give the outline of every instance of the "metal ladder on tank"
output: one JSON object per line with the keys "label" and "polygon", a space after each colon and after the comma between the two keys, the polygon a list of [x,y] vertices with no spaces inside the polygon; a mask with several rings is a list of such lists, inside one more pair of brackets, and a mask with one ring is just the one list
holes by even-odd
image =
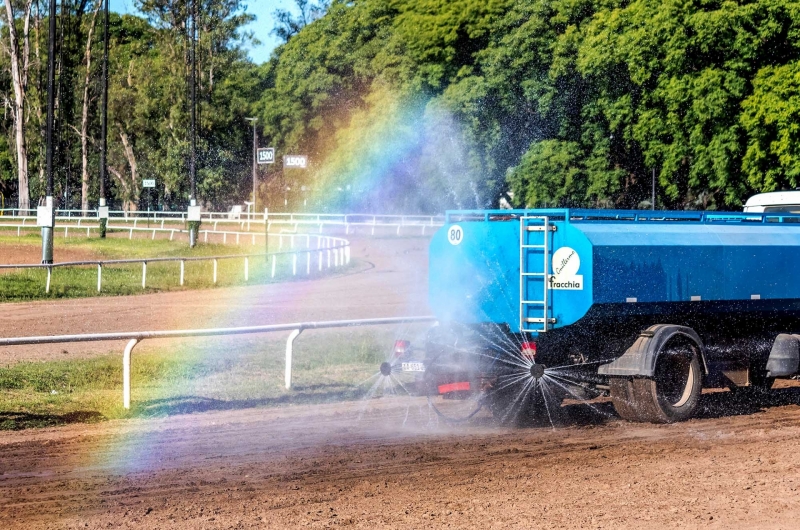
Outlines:
{"label": "metal ladder on tank", "polygon": [[[550,233],[556,230],[556,226],[550,224],[548,216],[520,216],[520,317],[519,328],[522,333],[541,333],[549,330],[551,324],[555,324],[555,319],[551,317],[550,302],[549,269],[551,258]],[[532,250],[538,250],[542,252],[542,266],[540,270],[528,270],[527,266],[531,260],[527,259],[528,252]],[[540,280],[542,285],[542,300],[529,300],[529,284],[531,280]],[[541,242],[531,243],[533,234],[541,234]],[[538,308],[533,317],[529,315],[529,306]]]}

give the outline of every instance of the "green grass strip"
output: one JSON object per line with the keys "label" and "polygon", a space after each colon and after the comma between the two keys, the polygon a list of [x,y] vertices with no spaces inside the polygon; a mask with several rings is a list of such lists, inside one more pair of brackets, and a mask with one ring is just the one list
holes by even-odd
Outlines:
{"label": "green grass strip", "polygon": [[22,362],[0,368],[0,430],[12,430],[133,417],[156,417],[182,413],[346,401],[362,398],[370,388],[369,378],[377,373],[380,363],[387,359],[399,330],[405,337],[420,338],[424,333],[425,325],[416,325],[400,330],[395,327],[367,328],[306,332],[295,343],[292,391],[284,389],[284,360],[285,336],[278,335],[174,341],[148,348],[146,341],[135,350],[132,357],[132,408],[126,411],[122,406],[122,356],[120,351],[88,359],[35,362]]}

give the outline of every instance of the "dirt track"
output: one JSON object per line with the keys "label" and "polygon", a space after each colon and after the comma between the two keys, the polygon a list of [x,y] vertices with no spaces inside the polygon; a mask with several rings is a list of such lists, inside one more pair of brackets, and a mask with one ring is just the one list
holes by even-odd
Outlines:
{"label": "dirt track", "polygon": [[[0,305],[0,337],[148,330],[241,326],[308,321],[426,315],[430,313],[427,304],[427,240],[419,238],[383,239],[351,238],[353,256],[357,262],[354,270],[322,280],[301,280],[279,284],[151,294],[125,297],[103,297]],[[7,361],[76,357],[121,350],[125,346],[118,343],[89,343],[78,345],[64,345],[0,348],[0,360]]]}
{"label": "dirt track", "polygon": [[[454,428],[440,424],[423,401],[388,399],[365,403],[212,412],[154,420],[137,420],[0,434],[0,528],[130,527],[147,528],[224,528],[326,526],[434,528],[446,527],[635,528],[796,528],[800,508],[800,386],[785,385],[766,403],[737,402],[729,392],[705,393],[699,419],[667,426],[628,424],[615,418],[608,404],[568,406],[566,425],[512,430],[484,422]],[[424,246],[418,239],[391,243],[379,240],[354,249],[354,257],[364,252],[376,267],[310,285],[265,287],[252,297],[250,316],[212,317],[221,300],[241,300],[235,289],[143,296],[124,300],[140,310],[154,304],[177,311],[187,305],[207,316],[195,325],[208,325],[221,318],[281,321],[324,318],[384,316],[425,313]],[[121,299],[108,298],[70,302],[3,305],[0,331],[6,335],[43,313],[51,317],[31,326],[31,333],[60,333],[80,323],[82,310],[104,315],[105,330],[164,325],[163,318],[130,310],[114,313]],[[289,287],[307,286],[297,304]],[[30,351],[21,357],[48,355]]]}
{"label": "dirt track", "polygon": [[[6,244],[1,245],[0,254],[0,264],[35,264],[41,262],[41,247],[35,245],[25,244]],[[77,261],[98,259],[98,256],[88,251],[72,248],[64,248],[59,250],[59,261]],[[0,269],[0,273],[7,273],[18,272],[15,269]]]}

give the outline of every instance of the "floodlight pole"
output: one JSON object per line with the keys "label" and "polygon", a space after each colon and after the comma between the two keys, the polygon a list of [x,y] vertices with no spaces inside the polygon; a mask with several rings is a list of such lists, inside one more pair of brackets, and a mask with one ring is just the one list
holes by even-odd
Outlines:
{"label": "floodlight pole", "polygon": [[[99,208],[107,207],[106,198],[107,156],[107,124],[108,94],[108,66],[109,36],[108,32],[109,26],[109,0],[105,0],[104,5],[104,51],[102,69],[101,140],[100,167],[99,198]],[[106,235],[107,218],[99,211],[100,237],[105,239]]]}
{"label": "floodlight pole", "polygon": [[652,173],[652,193],[651,208],[654,212],[655,208],[655,182],[656,172],[655,168],[653,168]]}
{"label": "floodlight pole", "polygon": [[[191,66],[190,82],[191,104],[190,133],[190,158],[189,162],[190,178],[190,206],[194,207],[197,205],[196,196],[196,89],[197,85],[196,78],[196,32],[197,0],[192,0],[191,23],[191,28],[190,32],[191,44],[190,58]],[[197,239],[197,227],[196,223],[190,221],[189,232],[190,248],[195,248]]]}
{"label": "floodlight pole", "polygon": [[50,0],[49,9],[49,35],[48,50],[47,111],[46,134],[46,167],[47,181],[45,206],[50,208],[49,213],[52,217],[48,221],[47,226],[42,226],[42,263],[47,264],[53,263],[53,235],[55,215],[55,206],[53,198],[53,153],[54,149],[53,140],[55,97],[54,85],[55,81],[55,50],[56,28],[56,0]]}
{"label": "floodlight pole", "polygon": [[257,153],[258,145],[256,125],[258,117],[249,117],[244,119],[253,123],[253,149],[252,172],[252,200],[253,202],[252,211],[254,215],[257,210],[256,206],[257,202],[256,196],[257,190]]}
{"label": "floodlight pole", "polygon": [[196,80],[196,19],[197,13],[196,8],[197,0],[192,0],[191,25],[191,50],[190,54],[191,60],[191,73],[190,77],[191,89],[191,116],[190,133],[191,137],[190,166],[190,175],[191,193],[190,197],[193,206],[196,201],[196,89],[197,85]]}

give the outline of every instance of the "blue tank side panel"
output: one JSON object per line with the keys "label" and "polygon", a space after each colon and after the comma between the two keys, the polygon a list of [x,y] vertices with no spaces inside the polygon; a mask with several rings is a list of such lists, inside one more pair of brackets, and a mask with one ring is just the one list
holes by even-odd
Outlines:
{"label": "blue tank side panel", "polygon": [[556,258],[558,250],[565,247],[574,250],[580,261],[578,269],[576,274],[582,277],[582,289],[561,289],[552,283],[549,291],[551,314],[556,320],[554,328],[558,328],[570,325],[581,319],[589,310],[593,303],[593,287],[596,283],[594,272],[595,268],[593,264],[594,259],[592,245],[588,238],[571,224],[562,221],[554,223],[557,229],[553,234],[551,249],[551,258],[555,261],[551,261],[548,273],[551,279],[557,273],[560,266]]}
{"label": "blue tank side panel", "polygon": [[705,301],[767,299],[800,299],[800,226],[759,224],[750,225],[595,223],[573,223],[575,227],[584,232],[593,245],[595,281],[593,295],[594,303],[647,302],[681,302],[699,299]]}
{"label": "blue tank side panel", "polygon": [[[429,303],[436,317],[442,321],[453,321],[468,324],[490,323],[508,325],[510,332],[520,332],[520,248],[519,221],[478,221],[447,224],[435,233],[430,243],[429,260]],[[575,251],[581,262],[576,274],[582,277],[582,289],[550,289],[549,294],[549,316],[556,319],[555,328],[574,323],[584,316],[592,304],[593,269],[591,244],[582,232],[562,221],[555,224],[558,230],[550,233],[551,253],[565,246]],[[527,271],[540,272],[544,269],[542,250],[530,249],[526,251]],[[545,278],[527,278],[527,299],[542,300],[542,284]],[[447,234],[455,225],[463,229],[463,235],[458,245],[451,244]],[[542,317],[541,309],[531,305],[526,307],[528,317]],[[540,244],[542,232],[531,233],[529,244]],[[548,262],[548,275],[554,274],[554,263]]]}
{"label": "blue tank side panel", "polygon": [[[447,224],[436,232],[431,240],[429,254],[429,303],[436,317],[442,321],[452,321],[469,324],[492,322],[496,323],[515,322],[519,317],[519,224],[515,222],[465,222]],[[464,233],[458,246],[449,242],[447,233],[454,226],[460,226]]]}

